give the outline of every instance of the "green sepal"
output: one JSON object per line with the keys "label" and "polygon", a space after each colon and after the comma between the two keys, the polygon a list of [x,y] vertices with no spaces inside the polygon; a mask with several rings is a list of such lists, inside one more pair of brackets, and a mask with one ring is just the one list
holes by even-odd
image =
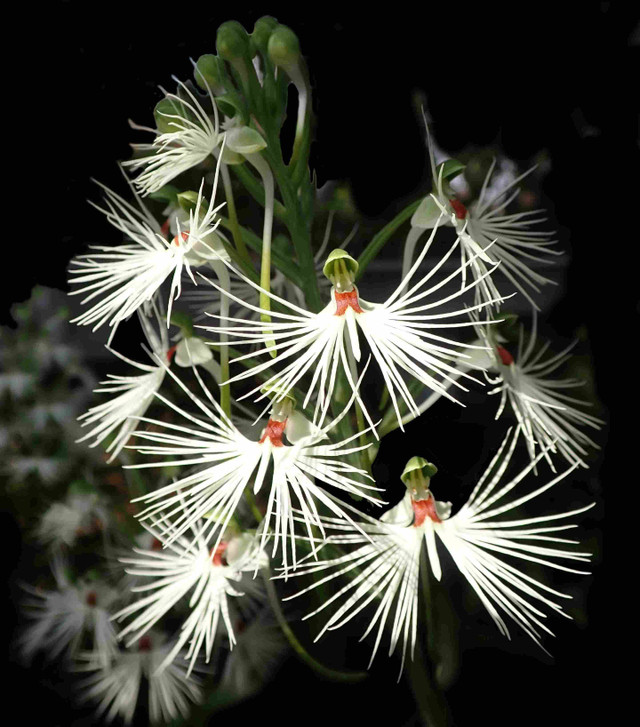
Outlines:
{"label": "green sepal", "polygon": [[335,277],[334,271],[336,262],[342,261],[347,270],[354,278],[357,273],[359,266],[358,262],[342,248],[338,248],[331,251],[327,258],[323,268],[323,274],[328,278]]}
{"label": "green sepal", "polygon": [[257,130],[247,126],[233,128],[226,133],[226,145],[230,150],[242,155],[253,154],[263,150],[267,145],[267,143]]}
{"label": "green sepal", "polygon": [[401,480],[406,486],[413,485],[413,480],[416,476],[411,474],[419,471],[422,477],[427,480],[427,485],[429,479],[435,475],[438,471],[437,467],[423,458],[418,456],[413,456],[407,463],[401,475]]}
{"label": "green sepal", "polygon": [[157,129],[161,133],[172,133],[182,128],[180,124],[180,119],[186,119],[193,120],[192,115],[184,104],[177,100],[172,98],[163,98],[156,105],[153,113]]}
{"label": "green sepal", "polygon": [[170,323],[180,328],[184,338],[188,338],[193,337],[194,331],[194,325],[191,316],[181,311],[173,311],[170,319]]}
{"label": "green sepal", "polygon": [[68,495],[80,495],[93,494],[96,492],[96,488],[92,484],[87,481],[83,479],[77,479],[70,484],[68,488]]}
{"label": "green sepal", "polygon": [[[195,211],[196,207],[198,203],[199,195],[196,191],[188,190],[183,192],[178,193],[176,198],[177,202],[181,209],[187,212]],[[208,205],[208,201],[204,197],[200,197],[200,209],[207,209]]]}
{"label": "green sepal", "polygon": [[287,390],[277,381],[273,383],[262,387],[261,386],[260,393],[265,394],[271,398],[269,399],[277,398],[284,399],[288,399],[292,402],[294,409],[297,404],[297,400],[293,393],[289,390]]}
{"label": "green sepal", "polygon": [[211,92],[217,94],[223,93],[225,88],[225,74],[223,61],[217,56],[213,54],[204,54],[198,58],[194,68],[194,78],[197,84],[202,90]]}
{"label": "green sepal", "polygon": [[242,119],[246,119],[246,113],[240,100],[233,95],[228,93],[215,97],[215,103],[221,113],[230,118],[234,118],[238,113]]}
{"label": "green sepal", "polygon": [[410,226],[425,229],[430,229],[434,227],[441,214],[440,208],[432,195],[427,195],[422,201],[411,217]]}

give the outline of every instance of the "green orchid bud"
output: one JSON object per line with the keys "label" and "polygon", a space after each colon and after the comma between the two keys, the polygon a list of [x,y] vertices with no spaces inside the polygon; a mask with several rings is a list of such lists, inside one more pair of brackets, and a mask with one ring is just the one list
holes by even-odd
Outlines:
{"label": "green orchid bud", "polygon": [[300,57],[300,51],[299,40],[293,31],[285,25],[278,25],[270,35],[268,43],[268,53],[270,58],[274,65],[279,66],[287,70],[298,65]]}
{"label": "green orchid bud", "polygon": [[345,250],[339,248],[333,250],[329,255],[323,267],[323,273],[331,282],[338,292],[346,292],[352,289],[359,266],[357,261],[348,254]]}
{"label": "green orchid bud", "polygon": [[401,476],[402,481],[410,492],[413,499],[417,501],[427,499],[431,496],[430,489],[430,479],[438,472],[437,467],[423,458],[415,456],[410,459],[405,467]]}
{"label": "green orchid bud", "polygon": [[249,54],[249,37],[243,26],[238,21],[227,21],[218,28],[216,40],[216,48],[219,56],[226,61],[232,62],[244,59]]}
{"label": "green orchid bud", "polygon": [[224,68],[222,60],[218,56],[211,54],[204,54],[197,60],[194,70],[194,77],[197,84],[204,91],[210,91],[215,94],[223,93],[225,88],[224,79]]}
{"label": "green orchid bud", "polygon": [[250,127],[246,126],[241,126],[229,130],[226,134],[226,141],[225,146],[236,153],[245,155],[259,152],[267,146],[266,142],[258,132]]}
{"label": "green orchid bud", "polygon": [[264,16],[256,21],[253,32],[251,35],[250,41],[252,48],[265,54],[267,53],[267,48],[270,37],[273,31],[278,25],[278,21],[274,18],[270,16]]}

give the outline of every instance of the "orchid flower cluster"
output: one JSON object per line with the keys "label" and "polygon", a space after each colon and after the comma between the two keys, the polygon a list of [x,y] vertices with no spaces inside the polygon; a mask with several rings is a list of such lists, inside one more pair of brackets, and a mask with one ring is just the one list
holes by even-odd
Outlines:
{"label": "orchid flower cluster", "polygon": [[[305,618],[323,618],[317,637],[365,617],[373,658],[383,643],[399,656],[399,673],[422,655],[429,618],[425,578],[443,582],[443,571],[466,583],[504,636],[513,624],[543,648],[547,613],[563,615],[565,594],[544,582],[543,570],[582,574],[590,554],[562,535],[591,504],[560,512],[548,507],[547,492],[587,467],[590,450],[598,445],[587,434],[602,424],[571,391],[581,381],[552,377],[571,353],[550,353],[537,337],[542,288],[553,283],[553,262],[561,252],[538,211],[511,211],[526,173],[505,179],[493,163],[475,200],[460,193],[466,165],[439,152],[424,120],[432,188],[354,251],[353,234],[334,233],[344,222],[336,195],[318,186],[309,166],[313,119],[309,74],[294,31],[265,16],[250,34],[235,21],[218,28],[216,51],[193,62],[193,80],[181,80],[155,105],[153,127],[130,125],[147,140],[133,144],[133,158],[123,163],[124,193],[99,185],[103,200],[94,206],[122,236],[121,244],[93,246],[70,263],[71,294],[82,308],[74,323],[107,337],[107,351],[129,372],[109,374],[96,390],[96,401],[79,419],[82,446],[105,449],[108,464],[122,471],[137,529],[133,551],[125,552],[118,538],[108,544],[111,583],[68,578],[68,558],[83,517],[108,525],[109,515],[98,500],[60,503],[42,516],[39,533],[52,549],[55,590],[28,589],[34,620],[24,637],[25,652],[70,653],[78,672],[87,672],[82,689],[107,719],[132,720],[143,681],[148,681],[149,717],[156,722],[187,714],[191,702],[207,700],[203,682],[222,648],[233,650],[249,629],[259,645],[263,610],[270,609],[289,643],[313,667],[322,667],[297,639],[300,621],[287,622],[282,601],[301,604]],[[503,440],[480,478],[465,483],[465,503],[455,513],[431,483],[439,468],[416,451],[400,477],[407,490],[399,502],[389,501],[389,484],[373,476],[381,440],[393,431],[419,427],[440,399],[465,407],[472,390],[495,396]],[[384,279],[385,298],[376,301],[375,261],[393,238],[401,265]],[[140,331],[145,356],[138,361],[117,351],[118,330]],[[519,327],[517,347],[510,334],[518,327],[504,305],[513,298],[530,308],[534,328]],[[540,513],[528,516],[522,507],[535,499]],[[516,451],[526,454],[526,464],[514,466]]]}

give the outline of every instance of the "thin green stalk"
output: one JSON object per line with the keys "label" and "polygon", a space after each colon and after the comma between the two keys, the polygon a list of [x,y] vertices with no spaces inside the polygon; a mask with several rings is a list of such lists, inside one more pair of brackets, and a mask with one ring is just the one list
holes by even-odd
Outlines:
{"label": "thin green stalk", "polygon": [[361,278],[369,263],[375,258],[386,243],[401,225],[411,217],[422,201],[422,199],[413,202],[403,210],[381,230],[374,236],[359,257],[357,262],[359,266],[356,276],[356,282]]}
{"label": "thin green stalk", "polygon": [[[229,355],[228,338],[227,334],[221,334],[220,339],[222,344],[219,348],[220,354],[220,405],[226,415],[231,418],[231,400],[230,387],[227,383],[230,377],[229,366]],[[221,288],[230,293],[230,279],[228,270],[225,264],[219,260],[212,260],[211,265],[218,278]],[[221,327],[226,327],[230,304],[228,296],[221,294],[220,309],[220,323]]]}
{"label": "thin green stalk", "polygon": [[[265,323],[271,323],[271,317],[268,313],[271,308],[271,300],[269,296],[271,279],[271,240],[273,224],[274,192],[274,182],[273,175],[269,166],[259,153],[246,156],[261,175],[265,192],[265,207],[263,229],[260,280],[261,289],[259,306],[267,313],[261,313],[261,321]],[[265,343],[269,347],[275,347],[275,340],[267,339]],[[271,355],[275,357],[276,353],[275,348],[271,351]]]}
{"label": "thin green stalk", "polygon": [[365,672],[344,672],[332,669],[320,663],[311,656],[297,638],[288,623],[282,611],[277,593],[270,575],[269,568],[263,569],[263,575],[269,601],[281,629],[284,635],[299,659],[321,676],[335,681],[350,682],[360,682],[369,675]]}
{"label": "thin green stalk", "polygon": [[[264,207],[265,205],[265,192],[261,184],[249,170],[242,164],[233,165],[234,172],[242,184],[255,200]],[[273,210],[275,218],[287,224],[287,210],[278,200],[274,200],[273,206]]]}
{"label": "thin green stalk", "polygon": [[225,195],[229,217],[230,227],[236,248],[241,256],[251,265],[251,259],[248,250],[244,241],[238,219],[237,214],[231,181],[228,169],[226,164],[221,164],[221,174],[225,191]]}

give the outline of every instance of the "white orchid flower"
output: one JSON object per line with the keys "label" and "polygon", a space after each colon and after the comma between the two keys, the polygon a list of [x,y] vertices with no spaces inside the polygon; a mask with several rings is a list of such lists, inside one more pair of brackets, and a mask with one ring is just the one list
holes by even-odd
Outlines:
{"label": "white orchid flower", "polygon": [[417,639],[420,566],[424,542],[430,569],[438,581],[442,573],[437,541],[447,550],[457,568],[469,583],[501,632],[508,637],[509,632],[503,616],[511,618],[540,646],[541,631],[552,633],[544,623],[543,607],[566,616],[556,599],[569,597],[538,581],[505,557],[572,573],[584,572],[562,565],[562,561],[587,561],[589,554],[571,549],[575,541],[557,537],[556,533],[576,526],[558,523],[585,511],[593,505],[546,516],[506,519],[500,516],[539,496],[565,478],[576,468],[575,464],[549,482],[519,497],[512,498],[508,495],[533,469],[543,453],[507,482],[501,482],[518,440],[519,429],[514,434],[508,433],[491,463],[476,485],[468,501],[455,515],[450,516],[451,504],[436,502],[429,488],[429,478],[436,468],[417,457],[408,467],[404,477],[408,490],[403,500],[379,521],[363,515],[362,526],[366,536],[347,523],[326,519],[323,525],[336,531],[326,542],[352,548],[347,554],[321,561],[301,564],[293,576],[311,574],[321,576],[312,584],[289,598],[294,598],[343,576],[351,579],[344,586],[334,586],[333,596],[304,618],[310,618],[332,604],[340,604],[317,636],[342,626],[370,604],[376,604],[375,611],[363,637],[374,631],[376,635],[371,661],[376,655],[386,624],[391,626],[389,655],[402,641],[402,664],[408,650],[412,654]]}

